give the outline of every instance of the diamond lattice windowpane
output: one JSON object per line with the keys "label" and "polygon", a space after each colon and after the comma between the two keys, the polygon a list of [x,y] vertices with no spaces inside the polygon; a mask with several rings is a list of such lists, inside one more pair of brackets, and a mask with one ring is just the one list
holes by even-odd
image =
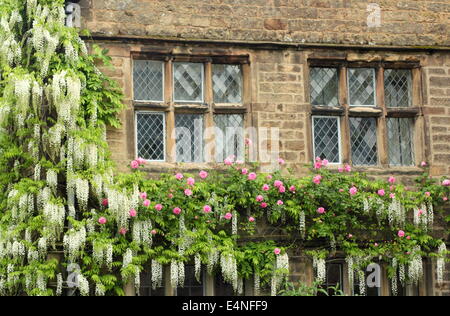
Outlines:
{"label": "diamond lattice windowpane", "polygon": [[384,75],[385,73],[385,100],[386,106],[391,107],[407,107],[411,106],[412,92],[412,77],[411,70],[405,69],[386,69]]}
{"label": "diamond lattice windowpane", "polygon": [[237,104],[242,102],[242,80],[241,67],[238,65],[232,65],[214,64],[213,67],[212,82],[213,80],[214,103],[232,103]]}
{"label": "diamond lattice windowpane", "polygon": [[174,68],[173,72],[174,80],[174,100],[177,102],[197,102],[195,103],[203,102],[203,64],[199,63],[174,63]]}
{"label": "diamond lattice windowpane", "polygon": [[410,118],[387,118],[388,137],[389,157],[389,161],[391,165],[399,165],[410,166],[414,164],[413,145],[413,127],[414,121]]}
{"label": "diamond lattice windowpane", "polygon": [[243,115],[235,114],[229,115],[215,115],[214,119],[216,127],[216,162],[222,162],[226,157],[234,156],[236,160],[244,160],[244,119]]}
{"label": "diamond lattice windowpane", "polygon": [[134,60],[133,73],[134,99],[140,101],[152,101],[163,102],[163,62],[158,61],[140,60]]}
{"label": "diamond lattice windowpane", "polygon": [[176,150],[177,162],[203,162],[203,132],[204,124],[202,115],[190,114],[177,114],[175,122],[176,126]]}
{"label": "diamond lattice windowpane", "polygon": [[337,69],[333,68],[311,68],[310,79],[311,101],[312,105],[339,106],[338,97],[338,74]]}
{"label": "diamond lattice windowpane", "polygon": [[354,68],[349,70],[348,74],[349,76],[348,83],[349,87],[349,91],[350,105],[355,106],[375,106],[375,70],[368,68]]}
{"label": "diamond lattice windowpane", "polygon": [[313,117],[313,124],[314,146],[314,157],[319,157],[323,159],[327,159],[331,163],[340,163],[340,141],[339,118],[335,117]]}
{"label": "diamond lattice windowpane", "polygon": [[352,153],[352,161],[354,165],[377,165],[377,143],[376,122],[376,118],[350,118],[351,147]]}
{"label": "diamond lattice windowpane", "polygon": [[165,160],[165,117],[163,113],[148,113],[142,112],[137,114],[137,146],[138,156],[147,160],[156,161],[161,161]]}

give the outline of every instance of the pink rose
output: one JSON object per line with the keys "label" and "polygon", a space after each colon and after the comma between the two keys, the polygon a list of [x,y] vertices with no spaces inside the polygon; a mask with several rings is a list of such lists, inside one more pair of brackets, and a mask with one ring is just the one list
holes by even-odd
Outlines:
{"label": "pink rose", "polygon": [[339,166],[338,171],[339,173],[343,173],[344,172],[344,168],[340,167]]}
{"label": "pink rose", "polygon": [[406,237],[407,240],[411,240],[411,237],[409,236]]}
{"label": "pink rose", "polygon": [[420,209],[418,212],[418,215],[419,217],[423,215],[424,213],[424,211]]}
{"label": "pink rose", "polygon": [[154,210],[160,211],[164,208],[163,207],[161,204],[157,204],[157,206],[156,204],[154,208],[156,209]]}
{"label": "pink rose", "polygon": [[320,162],[323,160],[319,157],[316,157],[315,160],[315,162]]}
{"label": "pink rose", "polygon": [[251,146],[253,143],[251,139],[247,138],[245,139],[245,143],[247,146]]}
{"label": "pink rose", "polygon": [[146,207],[149,207],[151,203],[151,201],[147,199],[143,201],[143,205]]}
{"label": "pink rose", "polygon": [[184,178],[183,174],[179,173],[178,172],[175,176],[176,179],[178,180],[182,180]]}
{"label": "pink rose", "polygon": [[184,194],[187,196],[192,196],[193,192],[189,189],[185,189],[187,190],[184,190]]}
{"label": "pink rose", "polygon": [[377,243],[375,243],[374,246],[377,247],[380,245]]}
{"label": "pink rose", "polygon": [[102,202],[102,206],[107,207],[108,205],[108,199],[103,199]]}
{"label": "pink rose", "polygon": [[130,164],[130,165],[132,169],[135,169],[139,168],[140,165],[138,161],[137,160],[133,160]]}
{"label": "pink rose", "polygon": [[169,199],[173,199],[174,196],[171,192],[169,195],[168,193],[168,197]]}
{"label": "pink rose", "polygon": [[145,165],[146,164],[146,160],[140,157],[138,158],[137,159],[137,163],[138,161],[139,165]]}
{"label": "pink rose", "polygon": [[285,193],[286,192],[286,188],[284,186],[280,186],[279,189],[279,193]]}
{"label": "pink rose", "polygon": [[399,230],[401,231],[398,231],[398,237],[403,238],[405,236],[405,232],[403,230]]}
{"label": "pink rose", "polygon": [[230,166],[233,164],[234,160],[230,157],[229,157],[225,159],[224,162],[225,165]]}
{"label": "pink rose", "polygon": [[208,177],[208,173],[205,171],[200,171],[199,173],[199,177],[202,179],[206,179]]}
{"label": "pink rose", "polygon": [[396,180],[395,177],[391,176],[392,177],[389,177],[388,181],[390,184],[394,184]]}
{"label": "pink rose", "polygon": [[346,164],[344,169],[345,169],[346,172],[351,172],[352,170],[351,166],[347,164]]}
{"label": "pink rose", "polygon": [[236,160],[235,164],[236,163],[238,165],[243,165],[244,163],[244,161],[240,160]]}
{"label": "pink rose", "polygon": [[248,180],[251,180],[252,181],[256,179],[257,177],[256,173],[250,173],[248,176]]}
{"label": "pink rose", "polygon": [[431,192],[425,192],[425,196],[430,197],[431,196]]}
{"label": "pink rose", "polygon": [[187,180],[187,184],[191,186],[195,185],[195,179],[191,178],[188,178]]}
{"label": "pink rose", "polygon": [[340,193],[344,192],[344,189],[341,188],[340,190],[339,188],[339,192],[342,192]]}
{"label": "pink rose", "polygon": [[141,193],[140,194],[140,198],[144,200],[147,199],[147,193],[145,192]]}
{"label": "pink rose", "polygon": [[290,192],[295,193],[296,191],[296,187],[295,186],[291,186],[289,189]]}
{"label": "pink rose", "polygon": [[151,231],[152,236],[153,235],[156,235],[157,233],[157,231],[155,229]]}
{"label": "pink rose", "polygon": [[262,188],[263,191],[269,191],[270,190],[270,186],[268,184],[264,184]]}
{"label": "pink rose", "polygon": [[260,204],[260,207],[263,208],[267,208],[268,204],[264,202]]}
{"label": "pink rose", "polygon": [[395,193],[391,193],[390,196],[391,199],[395,198],[396,194],[395,196]]}
{"label": "pink rose", "polygon": [[212,209],[211,206],[207,205],[206,204],[203,208],[204,213],[209,214],[207,213],[211,213]]}
{"label": "pink rose", "polygon": [[136,217],[137,215],[137,213],[135,209],[131,209],[129,212],[130,217]]}
{"label": "pink rose", "polygon": [[256,197],[256,201],[258,202],[262,202],[264,199],[265,198],[261,195],[259,195]]}
{"label": "pink rose", "polygon": [[274,182],[274,186],[277,188],[281,187],[283,184],[283,182],[279,180],[277,180]]}
{"label": "pink rose", "polygon": [[450,180],[448,179],[444,180],[443,179],[442,185],[445,186],[450,186]]}
{"label": "pink rose", "polygon": [[322,162],[318,161],[319,162],[315,162],[314,165],[314,169],[321,169],[322,165]]}
{"label": "pink rose", "polygon": [[277,205],[281,206],[285,204],[284,203],[282,200],[278,200],[277,203]]}
{"label": "pink rose", "polygon": [[349,239],[353,238],[353,235],[352,234],[348,234],[348,238],[351,238]]}
{"label": "pink rose", "polygon": [[127,231],[128,232],[126,228],[120,228],[119,233],[121,235],[126,235]]}
{"label": "pink rose", "polygon": [[353,188],[350,188],[349,192],[352,196],[356,194],[358,191],[356,187],[351,187]]}
{"label": "pink rose", "polygon": [[330,162],[326,159],[325,158],[322,162],[322,165],[326,167],[329,163]]}
{"label": "pink rose", "polygon": [[443,197],[443,199],[442,197],[443,201],[448,201],[448,197]]}
{"label": "pink rose", "polygon": [[228,214],[225,214],[224,218],[227,220],[231,220],[233,216],[231,213],[226,213]]}
{"label": "pink rose", "polygon": [[243,168],[241,171],[241,174],[246,175],[249,173],[248,169],[247,168]]}
{"label": "pink rose", "polygon": [[385,194],[385,190],[383,189],[379,189],[381,190],[378,190],[377,194],[380,196],[384,196]]}
{"label": "pink rose", "polygon": [[283,158],[278,158],[278,161],[279,165],[284,165],[285,164],[285,160],[281,159]]}
{"label": "pink rose", "polygon": [[249,222],[253,223],[254,221],[255,223],[255,218],[253,217],[249,217]]}
{"label": "pink rose", "polygon": [[277,248],[274,249],[274,254],[276,255],[280,255],[281,253],[281,249]]}
{"label": "pink rose", "polygon": [[173,209],[173,213],[176,215],[177,215],[181,214],[182,210],[178,207],[177,207]]}
{"label": "pink rose", "polygon": [[325,212],[325,208],[321,207],[320,206],[317,210],[317,213],[320,214],[324,214]]}
{"label": "pink rose", "polygon": [[107,219],[104,217],[100,217],[98,221],[99,224],[103,225],[107,223]]}
{"label": "pink rose", "polygon": [[267,175],[266,179],[271,180],[273,179],[273,176],[271,175]]}
{"label": "pink rose", "polygon": [[421,167],[426,167],[427,165],[428,164],[424,161],[421,162]]}
{"label": "pink rose", "polygon": [[321,175],[317,175],[313,178],[313,182],[316,184],[320,184],[322,179],[322,176]]}

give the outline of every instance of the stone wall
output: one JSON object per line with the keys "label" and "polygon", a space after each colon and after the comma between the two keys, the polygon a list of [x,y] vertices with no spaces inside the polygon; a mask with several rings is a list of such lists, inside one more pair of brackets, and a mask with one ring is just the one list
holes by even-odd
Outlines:
{"label": "stone wall", "polygon": [[[81,0],[84,10],[84,26],[91,30],[94,35],[152,37],[238,41],[258,41],[312,43],[389,45],[398,46],[448,46],[450,42],[449,32],[450,5],[448,1],[435,1],[405,0],[401,1],[387,0],[368,1],[360,0]],[[381,25],[377,27],[368,27],[368,16],[372,14],[367,5],[372,2],[377,3],[381,10]]]}

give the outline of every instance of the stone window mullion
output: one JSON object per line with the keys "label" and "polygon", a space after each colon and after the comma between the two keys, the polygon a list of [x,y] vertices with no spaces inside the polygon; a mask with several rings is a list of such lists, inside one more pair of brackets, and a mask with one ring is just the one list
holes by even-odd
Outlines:
{"label": "stone window mullion", "polygon": [[348,91],[347,82],[348,84],[347,75],[347,66],[343,66],[339,68],[339,77],[340,77],[338,90],[339,94],[340,105],[344,108],[344,114],[341,120],[340,128],[341,128],[342,155],[342,163],[346,163],[351,164],[351,153],[350,136],[349,113],[349,101],[347,91]]}

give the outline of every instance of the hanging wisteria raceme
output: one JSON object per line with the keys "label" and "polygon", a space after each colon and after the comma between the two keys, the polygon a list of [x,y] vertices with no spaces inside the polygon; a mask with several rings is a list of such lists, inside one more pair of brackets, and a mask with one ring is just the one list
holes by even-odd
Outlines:
{"label": "hanging wisteria raceme", "polygon": [[271,294],[272,296],[276,296],[279,288],[282,283],[283,280],[286,276],[286,272],[289,273],[289,258],[287,253],[286,253],[282,255],[277,255],[276,259],[275,268],[274,266],[275,271],[272,277],[271,288]]}
{"label": "hanging wisteria raceme", "polygon": [[396,258],[392,258],[391,267],[393,268],[394,272],[393,276],[391,278],[391,290],[394,296],[396,296],[398,293],[398,280],[397,276],[398,268],[398,261]]}
{"label": "hanging wisteria raceme", "polygon": [[358,272],[358,276],[359,286],[360,295],[365,296],[366,294],[366,279],[365,272],[363,270],[359,270]]}
{"label": "hanging wisteria raceme", "polygon": [[178,263],[176,260],[172,260],[170,266],[170,277],[171,285],[173,288],[177,288],[179,285],[179,270],[178,272],[179,267]]}
{"label": "hanging wisteria raceme", "polygon": [[73,229],[69,230],[64,236],[63,240],[65,257],[66,256],[70,261],[74,261],[80,256],[80,252],[84,249],[86,241],[86,231],[85,227],[81,227],[79,230]]}
{"label": "hanging wisteria raceme", "polygon": [[222,253],[220,257],[220,263],[222,274],[224,281],[230,283],[232,286],[234,291],[237,292],[238,288],[238,272],[236,260],[233,254],[229,253]]}
{"label": "hanging wisteria raceme", "polygon": [[316,257],[313,257],[313,267],[316,273],[316,280],[318,283],[322,283],[325,282],[326,274],[326,263],[325,259]]}
{"label": "hanging wisteria raceme", "polygon": [[306,221],[305,212],[303,211],[301,211],[299,215],[299,229],[301,237],[303,238],[305,237],[306,229]]}
{"label": "hanging wisteria raceme", "polygon": [[438,256],[437,260],[436,267],[437,280],[438,284],[442,284],[444,280],[445,262],[447,251],[446,245],[444,242],[439,246],[438,251]]}
{"label": "hanging wisteria raceme", "polygon": [[201,284],[201,256],[198,254],[196,254],[194,258],[195,270],[195,277],[199,284],[200,282]]}
{"label": "hanging wisteria raceme", "polygon": [[408,269],[408,275],[409,279],[413,284],[417,285],[423,275],[423,261],[421,253],[421,250],[420,246],[416,246],[413,251],[411,255],[413,259],[409,262]]}
{"label": "hanging wisteria raceme", "polygon": [[214,269],[218,263],[220,258],[220,254],[219,251],[216,250],[218,249],[212,248],[208,254],[207,269],[208,274],[212,275]]}
{"label": "hanging wisteria raceme", "polygon": [[56,294],[57,296],[61,296],[62,295],[63,283],[63,277],[61,273],[58,273],[57,276],[57,283]]}
{"label": "hanging wisteria raceme", "polygon": [[152,224],[150,220],[146,220],[148,221],[137,221],[133,222],[132,227],[132,238],[135,243],[149,246],[150,248],[152,245],[152,236],[150,233],[152,229]]}
{"label": "hanging wisteria raceme", "polygon": [[156,260],[152,260],[151,265],[151,275],[152,289],[155,290],[156,290],[157,287],[161,287],[163,278],[163,273],[162,275],[163,268],[161,264]]}
{"label": "hanging wisteria raceme", "polygon": [[346,260],[348,272],[348,281],[351,288],[353,289],[354,279],[355,260],[354,257],[350,256],[347,256],[345,260]]}
{"label": "hanging wisteria raceme", "polygon": [[78,277],[78,287],[81,296],[89,296],[90,290],[89,286],[89,281],[81,274],[79,274]]}

